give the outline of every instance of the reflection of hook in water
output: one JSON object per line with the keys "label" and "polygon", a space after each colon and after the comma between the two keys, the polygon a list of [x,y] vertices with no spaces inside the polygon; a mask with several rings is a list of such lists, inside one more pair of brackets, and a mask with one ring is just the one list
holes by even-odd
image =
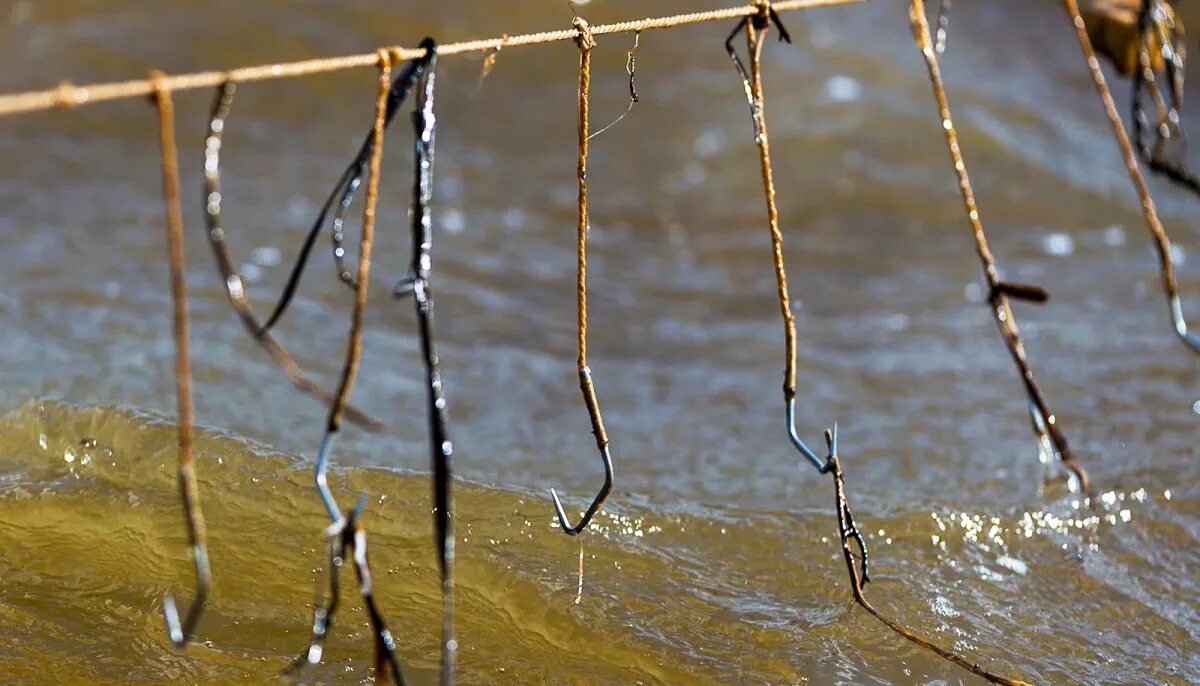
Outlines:
{"label": "reflection of hook in water", "polygon": [[[283,371],[295,388],[327,405],[333,402],[333,392],[315,382],[305,373],[287,349],[261,323],[248,298],[243,278],[236,269],[235,262],[225,241],[225,231],[222,227],[221,215],[223,198],[220,181],[222,144],[237,87],[233,81],[227,81],[218,88],[213,105],[205,141],[204,186],[204,204],[208,239],[212,248],[225,287],[227,298],[247,331]],[[372,431],[379,431],[383,424],[353,406],[346,406],[345,411],[347,420]]]}
{"label": "reflection of hook in water", "polygon": [[[790,43],[790,37],[774,11],[765,6],[759,15],[741,20],[725,41],[725,48],[741,79],[750,108],[759,155],[774,256],[774,264],[780,308],[785,330],[785,379],[783,389],[788,436],[794,447],[821,473],[828,469],[830,456],[823,460],[812,451],[799,436],[796,427],[796,336],[794,316],[791,307],[782,249],[782,242],[764,111],[764,94],[761,73],[762,40],[772,23],[779,29],[780,39]],[[738,32],[746,30],[750,68],[748,72],[733,44]]]}
{"label": "reflection of hook in water", "polygon": [[578,197],[577,246],[577,321],[578,367],[581,389],[605,472],[604,484],[592,501],[580,521],[574,527],[570,524],[557,492],[552,488],[551,493],[559,523],[564,533],[574,536],[584,531],[611,491],[613,480],[613,466],[607,436],[587,361],[587,269],[586,252],[587,234],[589,230],[586,180],[587,174],[590,74],[591,51],[596,45],[585,20],[577,17],[574,22],[578,35],[576,40],[581,52],[578,100],[578,149],[577,172]]}
{"label": "reflection of hook in water", "polygon": [[167,217],[167,230],[174,336],[178,434],[178,485],[185,515],[196,581],[196,593],[182,621],[173,597],[170,593],[164,598],[163,612],[170,640],[177,647],[183,647],[192,635],[203,612],[211,577],[206,542],[206,528],[200,502],[192,448],[194,429],[190,352],[190,336],[178,165],[173,102],[170,91],[161,84],[166,75],[153,71],[151,78],[155,85],[154,99],[159,113],[163,193]]}

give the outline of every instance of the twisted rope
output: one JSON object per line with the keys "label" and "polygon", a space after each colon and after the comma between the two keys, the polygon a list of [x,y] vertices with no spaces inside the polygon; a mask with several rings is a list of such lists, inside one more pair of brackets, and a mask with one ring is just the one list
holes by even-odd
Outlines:
{"label": "twisted rope", "polygon": [[[379,63],[378,53],[362,54],[242,67],[226,71],[208,71],[160,77],[158,87],[172,92],[217,86],[229,80],[241,83],[289,78],[374,66]],[[143,80],[101,83],[79,86],[66,81],[51,89],[0,95],[0,116],[60,108],[71,108],[99,102],[148,96],[155,92],[156,82]],[[595,26],[589,30],[594,35],[637,32],[755,15],[761,11],[757,3],[742,6]],[[580,33],[575,28],[446,44],[438,48],[441,56],[477,52],[495,51],[503,48],[575,40]],[[856,3],[865,0],[784,0],[772,5],[777,12]],[[420,58],[426,53],[422,48],[388,48],[393,62]]]}

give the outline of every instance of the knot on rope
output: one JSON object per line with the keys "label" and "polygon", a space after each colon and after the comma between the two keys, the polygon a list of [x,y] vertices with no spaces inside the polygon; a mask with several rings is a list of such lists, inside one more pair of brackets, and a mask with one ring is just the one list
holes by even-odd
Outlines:
{"label": "knot on rope", "polygon": [[378,65],[381,70],[391,70],[393,63],[394,55],[398,50],[395,48],[381,48],[377,50],[377,55]]}
{"label": "knot on rope", "polygon": [[578,33],[575,40],[580,49],[585,51],[590,50],[596,47],[597,43],[592,34],[589,25],[586,20],[581,17],[576,16],[573,20],[572,24]]}
{"label": "knot on rope", "polygon": [[162,71],[156,69],[150,71],[148,77],[152,90],[150,97],[150,101],[161,105],[163,101],[169,99],[170,95],[170,91],[165,82],[168,76]]}
{"label": "knot on rope", "polygon": [[78,105],[82,104],[88,100],[88,90],[77,86],[69,81],[63,81],[55,88],[53,98],[53,103],[55,107],[72,108]]}

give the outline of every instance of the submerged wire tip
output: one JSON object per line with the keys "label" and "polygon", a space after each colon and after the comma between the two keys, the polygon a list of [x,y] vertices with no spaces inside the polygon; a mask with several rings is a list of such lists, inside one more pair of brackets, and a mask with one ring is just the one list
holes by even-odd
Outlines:
{"label": "submerged wire tip", "polygon": [[187,643],[181,625],[177,607],[172,595],[169,593],[165,595],[162,610],[171,643],[178,648],[182,647]]}

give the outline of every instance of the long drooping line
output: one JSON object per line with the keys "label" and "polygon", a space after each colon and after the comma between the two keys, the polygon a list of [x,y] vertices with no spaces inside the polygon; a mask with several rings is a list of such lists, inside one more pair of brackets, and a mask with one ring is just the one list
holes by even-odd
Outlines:
{"label": "long drooping line", "polygon": [[988,288],[988,302],[1011,357],[1019,373],[1026,392],[1034,428],[1040,440],[1046,436],[1061,461],[1077,478],[1082,491],[1090,494],[1090,484],[1085,470],[1075,461],[1067,440],[1047,404],[1027,359],[1022,341],[1010,303],[1010,297],[1039,305],[1049,298],[1041,287],[1002,281],[994,258],[991,254],[952,120],[934,45],[931,38],[923,0],[912,0],[910,18],[915,40],[925,60],[952,163],[956,173],[960,191]]}
{"label": "long drooping line", "polygon": [[[260,321],[248,298],[243,277],[238,272],[225,238],[225,231],[222,226],[221,153],[223,139],[237,87],[234,82],[228,81],[219,86],[213,105],[205,143],[204,186],[204,203],[208,237],[224,284],[228,299],[246,330],[284,372],[295,388],[328,406],[334,399],[333,392],[312,380],[303,370],[291,354]],[[382,423],[349,404],[345,409],[345,419],[374,432],[382,429]]]}
{"label": "long drooping line", "polygon": [[590,69],[591,51],[597,45],[586,21],[577,16],[573,22],[577,33],[576,41],[580,49],[580,68],[578,98],[578,145],[577,168],[578,203],[577,232],[577,337],[578,353],[577,366],[582,394],[587,408],[598,450],[604,466],[605,478],[602,488],[594,498],[579,522],[571,526],[557,492],[552,488],[551,493],[559,523],[564,533],[574,536],[584,531],[611,491],[613,480],[613,466],[605,429],[587,360],[587,275],[586,246],[588,229],[587,172],[589,116]]}
{"label": "long drooping line", "polygon": [[358,271],[345,360],[339,385],[330,408],[314,473],[316,486],[331,522],[325,531],[329,555],[325,572],[329,583],[329,599],[316,598],[313,608],[312,633],[309,646],[293,663],[289,669],[296,670],[320,661],[330,625],[338,603],[338,572],[348,548],[352,551],[360,582],[360,593],[371,617],[376,649],[377,683],[385,679],[385,667],[389,667],[395,683],[403,684],[403,677],[395,656],[395,641],[376,605],[369,570],[365,536],[359,519],[365,500],[361,498],[355,507],[343,515],[328,485],[327,476],[333,440],[340,429],[344,411],[360,366],[362,347],[363,317],[367,299],[371,253],[373,243],[381,157],[391,71],[391,54],[381,50],[378,55],[380,68],[370,155],[367,166],[366,194],[359,250]]}
{"label": "long drooping line", "polygon": [[1156,207],[1138,162],[1137,157],[1120,117],[1088,34],[1076,0],[1062,0],[1064,8],[1073,25],[1082,52],[1091,74],[1093,82],[1105,111],[1121,153],[1125,167],[1140,201],[1145,221],[1153,239],[1158,254],[1163,285],[1167,298],[1175,331],[1180,340],[1194,352],[1200,353],[1200,337],[1189,331],[1184,315],[1172,261],[1170,240],[1158,215]]}
{"label": "long drooping line", "polygon": [[193,633],[203,611],[211,576],[207,551],[205,523],[201,507],[192,449],[194,432],[194,420],[190,352],[190,335],[178,164],[173,100],[170,91],[162,85],[161,73],[153,73],[152,78],[157,85],[154,99],[159,113],[161,160],[164,202],[167,216],[167,235],[173,317],[178,433],[178,484],[186,521],[197,586],[195,596],[182,622],[173,597],[169,594],[164,598],[163,611],[170,640],[178,647],[185,645]]}
{"label": "long drooping line", "polygon": [[448,686],[453,683],[457,643],[454,636],[454,566],[455,540],[452,504],[452,444],[449,438],[447,408],[434,337],[434,298],[430,283],[432,267],[432,223],[431,204],[435,151],[436,123],[434,108],[436,77],[436,44],[429,37],[421,44],[428,49],[423,86],[418,92],[413,120],[415,138],[414,151],[414,177],[411,213],[411,229],[413,244],[412,260],[409,273],[392,291],[396,297],[414,297],[426,377],[431,456],[434,538],[439,557],[443,606],[443,621],[441,647],[441,685]]}

